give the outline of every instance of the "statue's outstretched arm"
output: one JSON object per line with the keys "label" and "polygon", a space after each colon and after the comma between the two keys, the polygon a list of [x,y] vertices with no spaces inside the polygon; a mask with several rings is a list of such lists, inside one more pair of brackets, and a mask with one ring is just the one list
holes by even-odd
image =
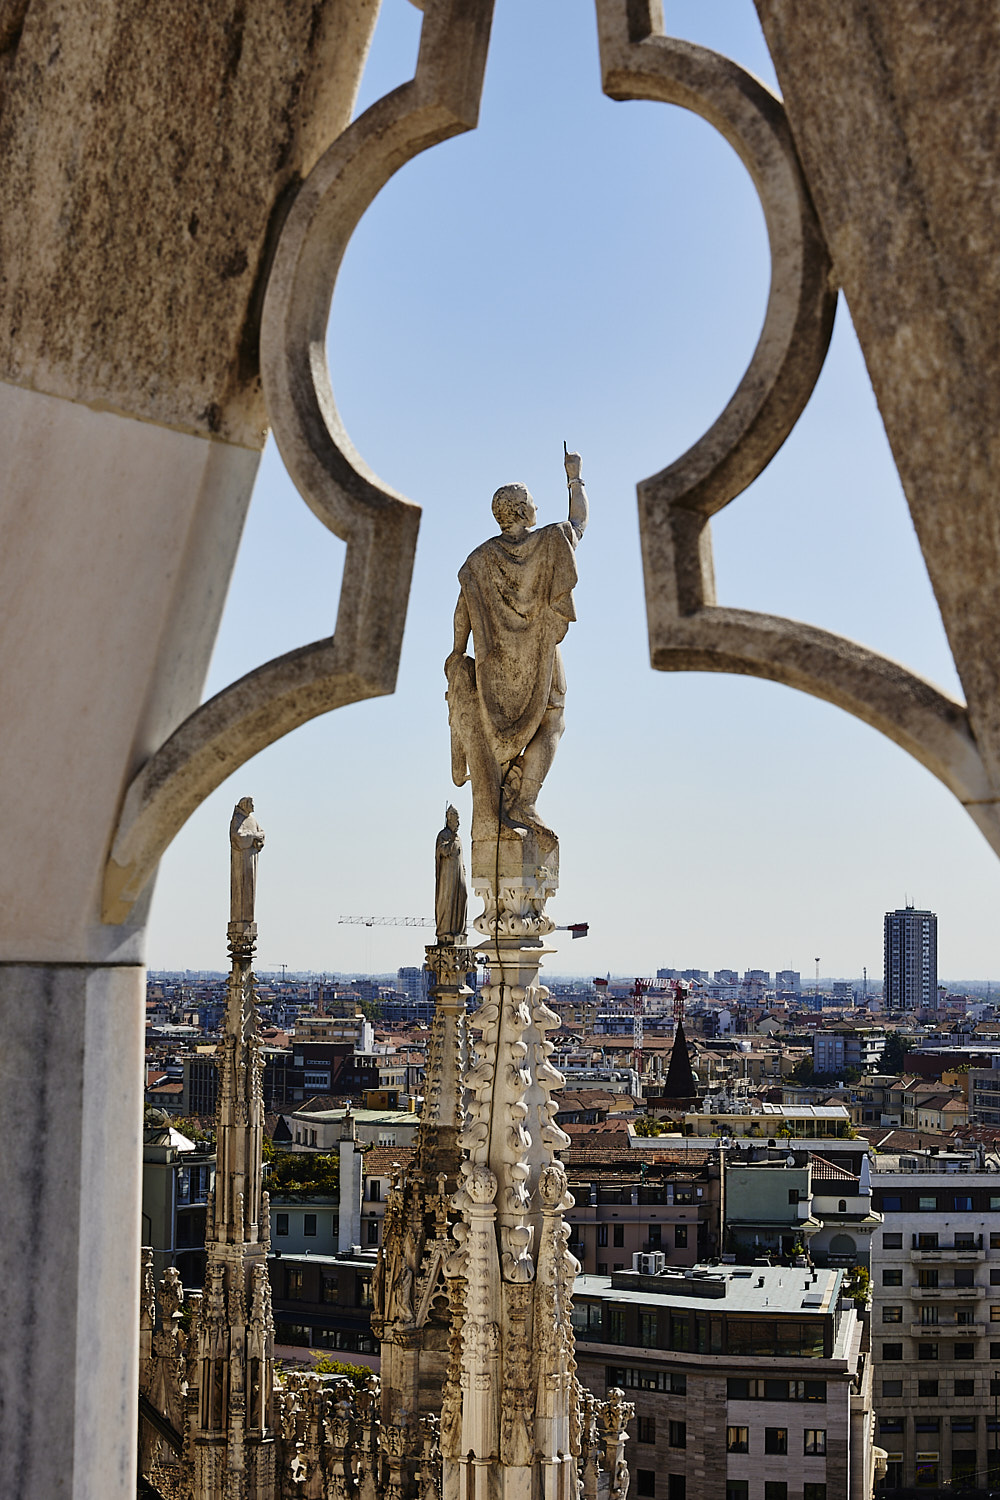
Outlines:
{"label": "statue's outstretched arm", "polygon": [[589,507],[587,495],[581,475],[581,458],[579,454],[566,452],[564,460],[569,491],[569,520],[578,539],[582,537],[589,519]]}

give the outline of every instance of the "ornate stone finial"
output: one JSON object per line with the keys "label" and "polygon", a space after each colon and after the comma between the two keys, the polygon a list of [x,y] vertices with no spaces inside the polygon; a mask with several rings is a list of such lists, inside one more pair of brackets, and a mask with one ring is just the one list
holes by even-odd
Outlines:
{"label": "ornate stone finial", "polygon": [[[542,849],[555,849],[557,837],[539,818],[534,805],[562,734],[566,681],[558,645],[575,616],[571,592],[577,580],[574,552],[588,521],[588,501],[580,474],[581,459],[576,453],[564,456],[570,495],[568,520],[533,530],[537,513],[533,499],[524,484],[504,485],[494,493],[492,511],[502,531],[472,552],[459,571],[460,595],[455,614],[453,649],[445,662],[452,741],[452,772],[455,785],[473,782],[473,842],[495,840],[501,827],[532,833]],[[464,654],[471,634],[476,660]]]}
{"label": "ornate stone finial", "polygon": [[437,836],[435,850],[435,915],[436,935],[439,943],[460,944],[465,941],[467,928],[467,909],[468,895],[461,842],[458,835],[459,815],[455,806],[448,806],[445,824]]}

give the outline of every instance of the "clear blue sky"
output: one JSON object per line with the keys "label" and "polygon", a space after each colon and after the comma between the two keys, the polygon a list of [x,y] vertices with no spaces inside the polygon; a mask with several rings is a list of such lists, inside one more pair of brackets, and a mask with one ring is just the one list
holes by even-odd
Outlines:
{"label": "clear blue sky", "polygon": [[[928,773],[878,734],[830,706],[773,684],[719,675],[653,673],[648,664],[634,484],[683,452],[724,406],[754,348],[767,295],[769,264],[762,215],[750,181],[730,148],[703,121],[670,106],[609,102],[600,92],[594,12],[584,0],[499,0],[478,131],[435,148],[396,174],[356,231],[333,304],[329,357],[337,398],[352,438],[376,473],[424,507],[397,694],[318,719],[252,761],[193,816],[163,861],[152,913],[148,959],[156,967],[223,967],[228,898],[227,822],[235,799],[251,793],[268,837],[259,878],[260,965],[362,972],[421,961],[424,932],[338,926],[340,913],[430,914],[434,838],[452,797],[468,830],[469,796],[451,787],[443,676],[460,563],[493,528],[488,501],[497,484],[522,478],[534,492],[542,524],[565,515],[562,439],[582,452],[593,516],[578,553],[577,619],[564,646],[569,683],[566,733],[539,807],[561,834],[562,887],[552,909],[557,922],[590,921],[586,942],[558,935],[552,971],[653,973],[661,965],[812,970],[818,954],[823,975],[881,974],[882,913],[909,898],[938,912],[941,974],[997,977],[1000,867],[964,811]],[[958,693],[955,672],[846,308],[842,302],[827,367],[797,429],[760,480],[713,524],[719,601],[807,620],[862,640]],[[255,664],[332,630],[344,550],[300,502],[271,445],[262,464],[206,692],[213,692]],[[671,0],[666,12],[677,33],[727,52],[774,85],[752,5]],[[413,73],[421,15],[404,0],[385,0],[359,109]]]}

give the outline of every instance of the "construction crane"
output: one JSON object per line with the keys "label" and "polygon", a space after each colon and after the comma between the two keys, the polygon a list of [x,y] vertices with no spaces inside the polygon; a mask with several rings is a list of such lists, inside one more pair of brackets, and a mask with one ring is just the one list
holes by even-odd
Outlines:
{"label": "construction crane", "polygon": [[363,925],[367,927],[380,926],[397,926],[417,928],[431,928],[435,926],[433,919],[410,916],[342,915],[338,919],[338,924]]}
{"label": "construction crane", "polygon": [[687,981],[666,979],[636,978],[634,982],[633,997],[633,1067],[641,1084],[643,1064],[643,1029],[645,1000],[646,992],[650,989],[674,989],[673,1015],[675,1027],[683,1020],[686,995],[690,987]]}

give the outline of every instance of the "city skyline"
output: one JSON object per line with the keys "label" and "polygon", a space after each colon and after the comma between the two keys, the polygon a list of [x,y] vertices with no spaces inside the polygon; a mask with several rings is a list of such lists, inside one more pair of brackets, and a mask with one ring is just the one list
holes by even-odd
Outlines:
{"label": "city skyline", "polygon": [[[157,967],[207,968],[220,961],[224,925],[215,837],[239,796],[253,794],[268,840],[261,871],[261,958],[384,972],[415,961],[411,934],[337,928],[341,912],[430,915],[434,838],[453,799],[468,837],[469,792],[451,787],[443,670],[461,559],[490,532],[489,497],[500,482],[522,477],[536,495],[542,524],[564,516],[563,438],[582,453],[593,513],[579,552],[578,621],[567,641],[567,731],[539,806],[562,836],[562,869],[555,921],[591,923],[586,945],[556,933],[551,969],[607,972],[629,951],[634,969],[654,974],[665,950],[695,954],[731,944],[745,968],[781,963],[809,974],[818,952],[833,973],[878,972],[882,914],[910,893],[940,914],[941,972],[997,973],[998,863],[956,800],[904,752],[834,707],[765,681],[649,670],[634,484],[683,451],[724,405],[755,342],[766,294],[769,265],[759,205],[746,173],[718,135],[685,112],[651,104],[615,104],[600,95],[593,17],[565,0],[540,8],[515,0],[497,16],[479,130],[412,163],[385,190],[357,230],[332,308],[330,369],[348,432],[373,469],[425,508],[397,693],[324,716],[257,757],[198,810],[165,856],[152,909],[147,958]],[[958,692],[954,669],[846,308],[841,305],[827,366],[801,423],[761,479],[713,524],[720,601],[801,618],[860,639]],[[343,552],[295,495],[272,445],[263,462],[205,696],[263,660],[332,629]],[[753,13],[724,15],[678,0],[670,24],[773,78]],[[401,1],[384,9],[360,108],[409,75],[420,13]]]}

